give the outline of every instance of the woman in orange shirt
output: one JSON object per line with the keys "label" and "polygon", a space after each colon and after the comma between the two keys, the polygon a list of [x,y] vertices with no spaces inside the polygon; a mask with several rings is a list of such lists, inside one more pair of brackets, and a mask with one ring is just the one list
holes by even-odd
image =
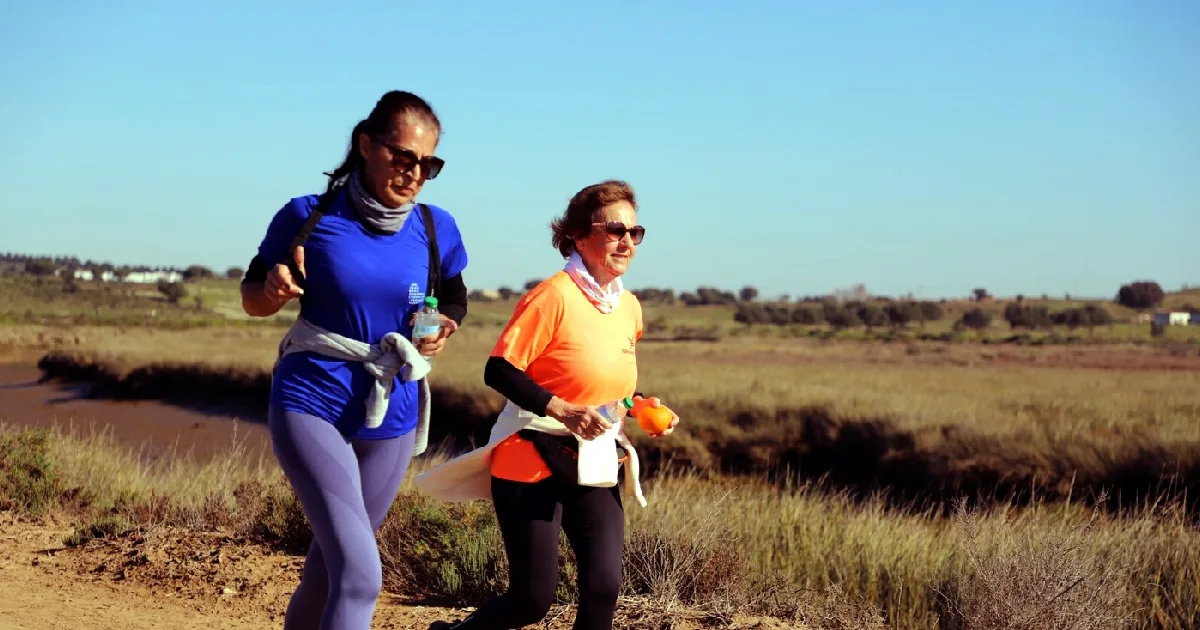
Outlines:
{"label": "woman in orange shirt", "polygon": [[[577,557],[579,602],[574,630],[610,630],[621,580],[624,527],[622,496],[615,482],[588,482],[582,460],[584,449],[600,451],[603,440],[617,440],[620,445],[606,463],[615,470],[617,454],[627,463],[626,480],[636,486],[636,455],[620,432],[624,417],[606,417],[597,408],[635,395],[637,372],[635,346],[643,331],[640,302],[620,283],[646,231],[637,221],[634,190],[626,182],[610,180],[584,188],[573,197],[563,215],[551,223],[553,244],[567,260],[566,267],[528,292],[520,301],[485,366],[485,381],[510,401],[496,426],[514,427],[505,417],[526,417],[515,425],[526,427],[506,434],[495,428],[488,446],[468,455],[487,462],[491,495],[509,560],[509,590],[479,607],[472,615],[457,623],[436,622],[430,630],[496,630],[518,628],[541,621],[553,602],[557,582],[559,530],[564,529]],[[443,475],[445,495],[472,485],[461,475]],[[679,421],[675,415],[664,435],[671,433]]]}

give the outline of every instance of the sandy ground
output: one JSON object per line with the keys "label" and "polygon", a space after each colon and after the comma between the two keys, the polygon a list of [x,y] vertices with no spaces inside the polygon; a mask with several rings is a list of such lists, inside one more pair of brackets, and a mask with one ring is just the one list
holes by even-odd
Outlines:
{"label": "sandy ground", "polygon": [[[217,534],[165,529],[92,542],[70,549],[62,542],[72,531],[70,523],[44,519],[35,521],[0,512],[0,630],[146,630],[150,629],[195,630],[218,628],[234,630],[280,630],[287,601],[299,577],[302,558],[276,553]],[[668,630],[697,630],[709,628],[775,630],[808,626],[772,620],[738,617],[720,619],[681,610],[665,614],[630,601],[619,606],[617,628]],[[379,600],[372,626],[374,630],[425,629],[436,619],[459,619],[465,611],[414,605],[386,592]],[[568,630],[575,616],[573,607],[556,606],[542,623],[529,628]]]}
{"label": "sandy ground", "polygon": [[[282,611],[299,574],[300,558],[273,554],[223,539],[221,535],[189,536],[169,531],[111,541],[94,541],[79,549],[66,549],[61,541],[72,532],[69,524],[30,523],[0,513],[0,628],[7,630],[114,630],[227,628],[233,630],[281,629]],[[401,604],[387,594],[381,598],[373,629],[426,628],[433,620],[463,613]]]}

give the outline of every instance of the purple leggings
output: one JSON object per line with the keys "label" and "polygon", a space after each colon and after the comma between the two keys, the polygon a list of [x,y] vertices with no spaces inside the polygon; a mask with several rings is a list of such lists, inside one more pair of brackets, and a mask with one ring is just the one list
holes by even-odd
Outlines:
{"label": "purple leggings", "polygon": [[308,519],[314,538],[307,555],[299,586],[292,596],[284,620],[284,630],[368,630],[382,586],[382,567],[375,536],[392,504],[405,475],[414,446],[415,430],[396,439],[376,440],[347,439],[332,424],[318,417],[271,408],[267,417],[273,450]]}

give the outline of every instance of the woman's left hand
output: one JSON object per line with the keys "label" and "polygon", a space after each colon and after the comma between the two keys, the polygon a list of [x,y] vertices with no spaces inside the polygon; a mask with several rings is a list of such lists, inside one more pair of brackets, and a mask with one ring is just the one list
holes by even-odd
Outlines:
{"label": "woman's left hand", "polygon": [[[649,434],[653,438],[659,438],[669,436],[675,429],[679,422],[679,417],[672,410],[672,419],[670,425],[663,432],[656,434]],[[652,397],[647,399],[651,407],[661,407],[662,405],[660,400],[656,397]]]}
{"label": "woman's left hand", "polygon": [[[443,350],[447,338],[457,330],[458,326],[455,321],[442,314],[441,316],[441,327],[438,336],[434,338],[425,338],[418,340],[417,349],[422,356],[433,357],[437,355]],[[412,323],[415,323],[415,314]]]}

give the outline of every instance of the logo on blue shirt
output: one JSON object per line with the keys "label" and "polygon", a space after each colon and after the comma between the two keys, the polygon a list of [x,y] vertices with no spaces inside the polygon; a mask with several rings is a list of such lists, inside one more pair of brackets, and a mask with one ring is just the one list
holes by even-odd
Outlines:
{"label": "logo on blue shirt", "polygon": [[417,305],[422,303],[425,296],[423,291],[422,291],[417,283],[412,283],[409,288],[409,301],[410,305]]}

